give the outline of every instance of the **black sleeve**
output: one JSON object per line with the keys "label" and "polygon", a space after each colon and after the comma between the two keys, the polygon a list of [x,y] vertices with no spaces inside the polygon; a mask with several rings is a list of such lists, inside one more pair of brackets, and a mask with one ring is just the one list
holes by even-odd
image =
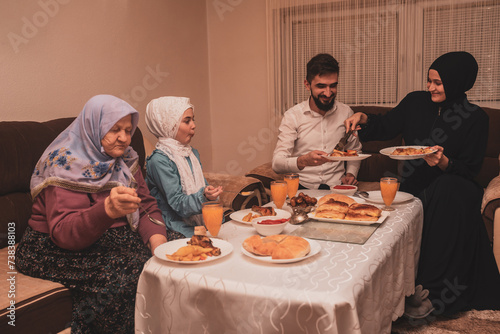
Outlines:
{"label": "black sleeve", "polygon": [[[464,135],[462,148],[456,156],[448,156],[449,162],[445,172],[461,176],[472,180],[480,171],[485,154],[488,140],[489,117],[482,109],[478,108],[475,112],[477,113],[477,116],[470,120],[468,130]],[[444,153],[446,156],[446,151]]]}
{"label": "black sleeve", "polygon": [[378,114],[379,115],[372,114],[368,114],[368,122],[362,126],[362,129],[358,132],[359,136],[362,141],[383,140],[389,140],[394,138],[403,132],[404,128],[406,114],[409,109],[409,103],[411,99],[410,94],[409,94],[394,108],[384,115]]}

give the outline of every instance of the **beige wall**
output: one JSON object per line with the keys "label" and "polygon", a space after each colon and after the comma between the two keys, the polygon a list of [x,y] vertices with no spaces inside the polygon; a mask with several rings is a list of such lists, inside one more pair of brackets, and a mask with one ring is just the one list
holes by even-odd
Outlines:
{"label": "beige wall", "polygon": [[133,105],[141,114],[141,121],[139,125],[150,141],[155,142],[154,137],[148,132],[144,122],[145,107],[151,99],[166,95],[189,96],[195,106],[197,129],[192,145],[200,151],[204,170],[241,174],[271,158],[272,147],[266,144],[269,140],[267,88],[265,0],[120,0],[34,0],[30,1],[0,1],[0,120],[44,120],[78,115],[87,100],[95,94],[111,94],[122,98]]}
{"label": "beige wall", "polygon": [[214,148],[213,161],[214,171],[240,175],[261,164],[271,160],[276,134],[269,125],[268,88],[267,79],[266,0],[223,0],[219,1],[207,0],[209,55],[210,105],[212,114],[213,144]]}
{"label": "beige wall", "polygon": [[190,97],[198,110],[206,111],[197,115],[197,121],[206,125],[199,128],[194,144],[202,153],[204,165],[210,169],[212,161],[208,80],[208,51],[206,25],[206,4],[204,0],[143,0],[139,1],[95,0],[78,1],[74,0],[42,0],[38,1],[0,1],[0,78],[0,120],[46,120],[59,117],[76,116],[90,97],[97,94],[111,94],[122,98],[133,105],[141,114],[141,128],[151,140],[156,141],[148,132],[144,122],[144,110],[150,99],[165,95],[185,95]]}

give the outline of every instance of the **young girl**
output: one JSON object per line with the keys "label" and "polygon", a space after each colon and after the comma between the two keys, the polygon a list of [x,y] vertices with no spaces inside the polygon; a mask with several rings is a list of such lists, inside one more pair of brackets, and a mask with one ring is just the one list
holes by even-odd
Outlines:
{"label": "young girl", "polygon": [[150,132],[158,138],[154,152],[148,157],[146,166],[147,172],[147,184],[151,193],[157,200],[167,227],[169,229],[179,232],[188,238],[194,234],[194,226],[203,225],[201,211],[203,202],[216,200],[222,192],[222,187],[214,187],[207,184],[203,174],[198,151],[189,145],[195,133],[194,108],[189,99],[184,97],[162,97],[153,100],[148,104],[146,112],[146,123]]}

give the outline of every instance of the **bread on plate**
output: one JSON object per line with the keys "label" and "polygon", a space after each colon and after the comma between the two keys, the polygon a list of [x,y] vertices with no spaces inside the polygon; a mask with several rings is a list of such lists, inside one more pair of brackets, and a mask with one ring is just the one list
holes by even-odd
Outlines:
{"label": "bread on plate", "polygon": [[274,235],[262,238],[258,235],[254,235],[244,240],[243,247],[247,251],[257,255],[269,256],[273,259],[290,259],[303,257],[310,252],[310,246],[308,241],[303,238],[296,236],[285,235],[279,234],[281,235]]}
{"label": "bread on plate", "polygon": [[322,197],[318,202],[318,206],[314,217],[334,219],[360,221],[377,221],[381,215],[381,210],[375,206],[370,204],[360,204],[350,197],[340,194],[332,194]]}
{"label": "bread on plate", "polygon": [[350,206],[348,211],[345,217],[346,220],[367,221],[377,221],[381,215],[381,210],[373,205],[369,204],[365,204],[355,203]]}
{"label": "bread on plate", "polygon": [[330,200],[332,200],[347,203],[349,207],[352,204],[356,203],[356,201],[348,196],[340,194],[330,194],[324,196],[318,200],[318,207],[324,203]]}
{"label": "bread on plate", "polygon": [[330,200],[320,205],[316,210],[317,213],[327,211],[333,211],[346,214],[345,213],[349,210],[349,204],[348,204],[344,202],[336,201],[332,199],[330,199]]}

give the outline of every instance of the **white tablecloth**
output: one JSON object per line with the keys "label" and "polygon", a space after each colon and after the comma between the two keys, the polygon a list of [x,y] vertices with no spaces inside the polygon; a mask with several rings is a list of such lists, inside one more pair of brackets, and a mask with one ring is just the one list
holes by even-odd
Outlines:
{"label": "white tablecloth", "polygon": [[[300,262],[279,265],[261,262],[245,256],[241,251],[241,244],[244,239],[256,233],[252,226],[230,221],[224,224],[218,236],[232,243],[234,251],[224,258],[204,264],[177,264],[163,261],[154,257],[147,262],[139,280],[135,313],[136,333],[239,333],[390,333],[391,323],[404,313],[404,297],[414,293],[414,282],[419,252],[423,215],[421,201],[416,200],[394,206],[397,208],[363,245],[320,241],[322,248],[319,254]],[[298,227],[289,225],[284,234]]]}

